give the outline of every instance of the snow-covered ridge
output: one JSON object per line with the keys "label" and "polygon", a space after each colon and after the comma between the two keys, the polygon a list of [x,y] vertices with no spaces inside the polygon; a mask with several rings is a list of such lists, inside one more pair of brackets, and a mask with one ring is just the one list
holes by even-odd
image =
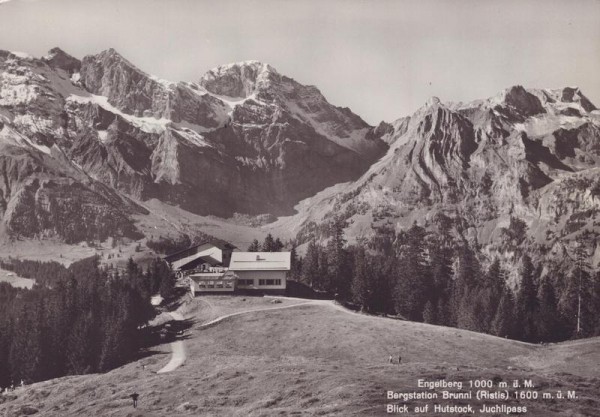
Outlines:
{"label": "snow-covered ridge", "polygon": [[19,58],[30,60],[28,59],[33,59],[35,58],[31,55],[27,53],[18,51],[10,51],[10,53]]}
{"label": "snow-covered ridge", "polygon": [[256,92],[246,97],[232,97],[224,95],[215,94],[207,90],[202,86],[198,84],[194,83],[184,83],[191,91],[198,95],[202,97],[208,95],[213,97],[219,100],[225,104],[228,108],[227,116],[230,117],[235,107],[239,105],[243,105],[247,100],[252,100],[258,103],[258,104],[267,106],[269,104],[258,99]]}
{"label": "snow-covered ridge", "polygon": [[208,73],[222,74],[230,71],[235,68],[242,68],[249,67],[259,71],[259,73],[266,72],[270,72],[278,74],[277,70],[270,65],[270,64],[255,60],[249,60],[245,61],[235,62],[228,64],[220,65],[208,71]]}

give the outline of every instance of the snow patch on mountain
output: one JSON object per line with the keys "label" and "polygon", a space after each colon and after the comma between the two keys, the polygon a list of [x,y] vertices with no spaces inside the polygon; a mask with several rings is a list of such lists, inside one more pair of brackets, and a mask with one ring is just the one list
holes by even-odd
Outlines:
{"label": "snow patch on mountain", "polygon": [[148,74],[149,78],[154,81],[160,84],[168,90],[174,91],[175,87],[176,87],[177,83],[167,80],[158,77],[154,75]]}
{"label": "snow patch on mountain", "polygon": [[33,75],[29,69],[24,67],[21,67],[0,73],[0,105],[6,106],[25,105],[34,102],[39,95],[39,87],[36,85],[29,82]]}
{"label": "snow patch on mountain", "polygon": [[35,58],[31,55],[27,53],[19,51],[10,51],[10,53],[19,58],[29,60],[29,59],[33,59]]}
{"label": "snow patch on mountain", "polygon": [[63,133],[62,129],[56,127],[55,122],[51,118],[42,116],[35,114],[28,113],[24,114],[17,114],[14,116],[13,123],[15,127],[23,129],[33,133],[41,133],[46,135],[57,136],[61,135]]}
{"label": "snow patch on mountain", "polygon": [[108,140],[108,131],[104,130],[99,130],[97,131],[99,139],[102,143],[106,143]]}
{"label": "snow patch on mountain", "polygon": [[179,130],[175,130],[178,134],[187,140],[194,145],[198,147],[214,147],[208,143],[202,135],[195,131],[191,129],[186,128],[182,128]]}
{"label": "snow patch on mountain", "polygon": [[123,118],[146,133],[155,133],[159,134],[165,131],[168,125],[173,122],[169,119],[165,118],[157,119],[153,117],[139,117],[124,113],[109,103],[107,97],[95,95],[86,96],[70,95],[67,99],[67,101],[72,101],[83,104],[90,103],[96,104],[106,110]]}
{"label": "snow patch on mountain", "polygon": [[0,143],[8,144],[14,146],[27,149],[34,149],[50,156],[50,148],[46,146],[37,144],[33,142],[27,137],[23,135],[11,128],[5,126],[5,128],[0,131]]}

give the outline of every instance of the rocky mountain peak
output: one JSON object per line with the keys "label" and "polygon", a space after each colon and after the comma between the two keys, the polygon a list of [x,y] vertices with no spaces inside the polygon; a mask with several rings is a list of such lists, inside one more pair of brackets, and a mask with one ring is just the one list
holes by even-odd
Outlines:
{"label": "rocky mountain peak", "polygon": [[57,68],[62,69],[71,74],[79,72],[81,65],[81,61],[75,58],[56,46],[50,50],[47,55],[42,58],[45,62],[53,68]]}
{"label": "rocky mountain peak", "polygon": [[542,113],[545,113],[545,110],[541,103],[540,99],[520,85],[516,85],[506,89],[496,97],[496,103],[503,107],[507,107],[525,117],[531,116]]}
{"label": "rocky mountain peak", "polygon": [[258,88],[267,87],[271,82],[281,78],[280,74],[271,66],[268,64],[257,61],[244,61],[220,66],[210,70],[200,78],[200,84],[208,91],[214,94],[237,98],[246,98],[253,94]]}
{"label": "rocky mountain peak", "polygon": [[113,48],[108,49],[97,54],[84,57],[83,62],[84,64],[88,62],[93,61],[101,64],[106,67],[113,67],[117,66],[125,68],[128,70],[145,75],[147,75],[124,57],[118,52]]}
{"label": "rocky mountain peak", "polygon": [[588,112],[592,111],[597,110],[597,107],[589,101],[589,99],[580,91],[579,87],[573,86],[575,87],[566,87],[562,89],[560,96],[561,101],[567,103],[579,103],[584,110]]}
{"label": "rocky mountain peak", "polygon": [[438,105],[440,105],[442,104],[440,99],[438,97],[434,96],[432,96],[425,102],[424,107],[427,108]]}

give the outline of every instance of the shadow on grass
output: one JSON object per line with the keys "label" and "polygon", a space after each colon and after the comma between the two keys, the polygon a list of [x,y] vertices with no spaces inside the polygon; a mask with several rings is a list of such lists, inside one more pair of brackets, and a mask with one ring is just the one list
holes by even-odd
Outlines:
{"label": "shadow on grass", "polygon": [[291,280],[287,280],[285,294],[286,296],[293,297],[309,299],[320,299],[322,300],[333,299],[332,295],[326,292],[322,291],[317,291],[305,284],[297,281]]}
{"label": "shadow on grass", "polygon": [[142,339],[141,348],[147,351],[152,348],[163,344],[170,343],[179,340],[186,340],[190,338],[190,334],[186,332],[197,322],[195,319],[186,319],[184,320],[173,320],[158,326],[150,327],[145,328],[142,334]]}
{"label": "shadow on grass", "polygon": [[160,307],[166,308],[167,311],[175,311],[186,302],[190,299],[186,294],[189,294],[189,289],[186,285],[186,287],[175,287],[173,290],[173,294],[167,299],[163,300]]}

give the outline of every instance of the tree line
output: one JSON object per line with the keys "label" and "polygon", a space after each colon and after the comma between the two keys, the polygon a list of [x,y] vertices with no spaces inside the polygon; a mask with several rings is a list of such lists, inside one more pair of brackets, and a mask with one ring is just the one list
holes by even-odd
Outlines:
{"label": "tree line", "polygon": [[279,238],[275,238],[269,233],[265,238],[263,242],[261,243],[255,238],[246,251],[250,252],[280,252],[285,246]]}
{"label": "tree line", "polygon": [[175,281],[169,267],[157,258],[144,272],[131,258],[123,270],[100,266],[98,257],[93,257],[74,263],[68,268],[58,264],[52,264],[52,268],[44,269],[44,263],[33,261],[13,262],[13,270],[24,270],[35,271],[36,285],[30,290],[14,288],[6,283],[0,283],[0,388],[23,382],[29,383],[67,375],[101,372],[117,367],[136,357],[146,338],[144,326],[156,313],[150,302],[151,295],[159,291],[166,296],[172,294]]}
{"label": "tree line", "polygon": [[457,240],[446,230],[432,233],[417,225],[399,233],[380,234],[370,241],[348,246],[343,235],[344,224],[335,224],[325,245],[310,241],[303,259],[293,255],[291,277],[305,283],[316,290],[328,292],[339,300],[371,313],[399,315],[410,320],[455,327],[531,342],[552,342],[581,337],[600,335],[600,274],[586,265],[581,255],[573,270],[567,271],[555,265],[535,265],[526,253],[521,254],[517,279],[510,281],[499,260],[492,260],[487,268],[482,265],[476,249],[465,240]]}

